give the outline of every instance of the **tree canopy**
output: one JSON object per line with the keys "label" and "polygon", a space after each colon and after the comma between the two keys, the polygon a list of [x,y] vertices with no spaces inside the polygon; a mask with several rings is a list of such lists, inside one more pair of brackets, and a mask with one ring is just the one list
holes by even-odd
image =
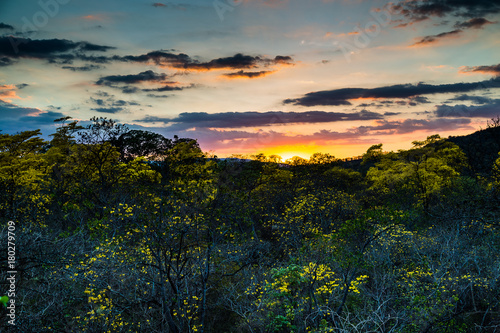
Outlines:
{"label": "tree canopy", "polygon": [[[69,118],[61,118],[49,142],[42,139],[39,130],[0,135],[0,215],[2,247],[7,254],[8,226],[16,225],[16,328],[22,332],[483,332],[494,332],[500,325],[499,283],[500,247],[500,156],[498,150],[483,157],[488,164],[471,160],[475,138],[486,134],[474,134],[469,138],[445,139],[436,134],[414,143],[411,149],[386,153],[382,144],[372,145],[359,160],[344,161],[320,152],[307,159],[298,156],[283,162],[280,156],[259,154],[222,159],[204,153],[196,140],[174,136],[171,140],[157,133],[130,129],[107,118],[93,118],[87,127]],[[1,295],[1,331],[9,327],[6,305],[10,297]],[[8,269],[6,256],[0,259],[4,282]],[[485,131],[499,131],[491,126]]]}

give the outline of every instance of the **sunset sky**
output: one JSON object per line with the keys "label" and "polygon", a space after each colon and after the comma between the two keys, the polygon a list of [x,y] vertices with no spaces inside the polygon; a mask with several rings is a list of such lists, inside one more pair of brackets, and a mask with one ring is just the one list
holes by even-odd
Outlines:
{"label": "sunset sky", "polygon": [[330,153],[339,158],[360,155],[373,144],[384,143],[385,150],[408,149],[413,141],[438,133],[443,137],[468,134],[485,127],[487,120],[500,115],[500,1],[436,0],[407,0],[399,2],[348,0],[177,0],[158,2],[139,0],[0,0],[0,128],[4,134],[40,128],[45,137],[55,131],[54,119],[68,115],[85,123],[93,116],[109,117],[134,129],[151,130],[171,138],[175,135],[197,139],[204,151],[211,151],[220,157],[232,154],[278,154],[286,159],[294,155],[308,157],[315,152]]}

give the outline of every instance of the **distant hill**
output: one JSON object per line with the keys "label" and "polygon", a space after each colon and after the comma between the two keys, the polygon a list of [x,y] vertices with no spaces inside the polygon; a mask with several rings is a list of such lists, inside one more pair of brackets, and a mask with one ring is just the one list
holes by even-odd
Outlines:
{"label": "distant hill", "polygon": [[448,140],[458,145],[464,152],[467,155],[472,172],[485,175],[490,173],[494,161],[498,158],[498,154],[500,151],[500,127],[493,127],[478,131],[468,135],[462,136],[450,136]]}

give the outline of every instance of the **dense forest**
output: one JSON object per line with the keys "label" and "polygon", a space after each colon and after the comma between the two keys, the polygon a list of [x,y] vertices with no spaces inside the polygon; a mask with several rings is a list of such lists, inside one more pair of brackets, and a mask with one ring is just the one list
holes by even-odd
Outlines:
{"label": "dense forest", "polygon": [[371,146],[359,160],[344,161],[327,154],[314,154],[309,160],[296,157],[283,164],[278,156],[259,155],[221,159],[202,152],[196,140],[174,137],[173,141],[157,133],[130,129],[105,118],[93,118],[87,127],[65,117],[47,142],[38,130],[0,135],[0,182],[1,296],[9,290],[7,245],[11,230],[15,227],[15,305],[15,326],[10,321],[6,297],[0,313],[0,331],[28,332],[363,332],[500,332],[500,125],[498,120],[489,122],[487,128],[468,136],[443,139],[437,134],[413,143],[412,149],[386,153],[382,144]]}

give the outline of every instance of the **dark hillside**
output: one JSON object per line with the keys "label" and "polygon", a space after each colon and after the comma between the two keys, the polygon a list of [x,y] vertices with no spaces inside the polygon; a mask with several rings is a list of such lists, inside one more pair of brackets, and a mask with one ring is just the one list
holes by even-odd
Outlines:
{"label": "dark hillside", "polygon": [[491,127],[465,136],[449,137],[448,140],[458,145],[464,152],[468,158],[472,173],[484,175],[490,174],[493,163],[498,157],[498,154],[500,150],[500,127]]}

